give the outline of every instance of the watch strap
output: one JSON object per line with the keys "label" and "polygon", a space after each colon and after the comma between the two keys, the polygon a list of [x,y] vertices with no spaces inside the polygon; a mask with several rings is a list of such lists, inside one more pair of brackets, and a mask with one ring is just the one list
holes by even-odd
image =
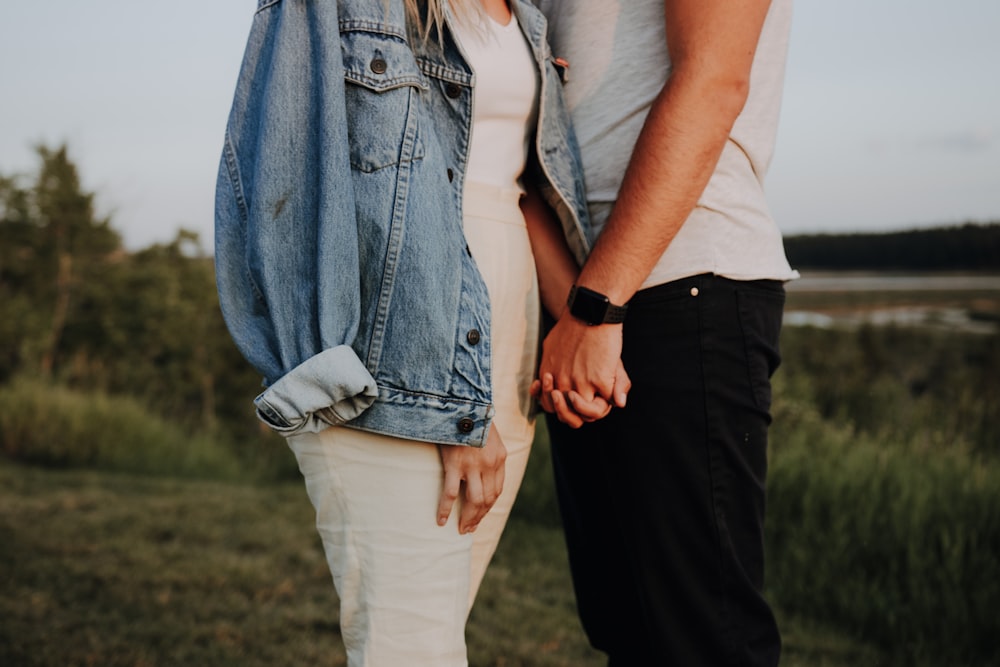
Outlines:
{"label": "watch strap", "polygon": [[570,313],[575,317],[585,322],[589,325],[610,324],[616,324],[624,321],[627,310],[627,305],[618,305],[612,304],[607,296],[585,287],[573,285],[568,296],[567,303]]}

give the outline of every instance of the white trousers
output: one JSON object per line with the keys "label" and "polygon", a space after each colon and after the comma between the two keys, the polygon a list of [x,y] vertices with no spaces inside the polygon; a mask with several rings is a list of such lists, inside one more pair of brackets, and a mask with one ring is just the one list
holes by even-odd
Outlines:
{"label": "white trousers", "polygon": [[464,193],[464,222],[467,241],[490,293],[492,359],[495,424],[507,450],[504,490],[498,500],[473,534],[460,535],[456,526],[461,504],[456,504],[446,527],[436,525],[436,510],[443,484],[443,469],[437,446],[339,427],[291,437],[288,441],[297,459],[317,516],[317,526],[341,603],[340,624],[350,667],[466,667],[465,623],[486,567],[494,552],[523,477],[534,432],[528,389],[535,372],[540,308],[534,262],[518,200],[519,192],[467,183]]}

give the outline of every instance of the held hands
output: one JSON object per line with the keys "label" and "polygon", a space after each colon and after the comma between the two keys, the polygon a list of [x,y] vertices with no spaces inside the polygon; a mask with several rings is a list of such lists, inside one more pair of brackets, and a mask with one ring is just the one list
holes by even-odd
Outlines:
{"label": "held hands", "polygon": [[606,416],[613,406],[624,408],[631,382],[621,362],[622,336],[622,325],[607,324],[592,326],[567,315],[560,318],[544,341],[539,377],[531,386],[531,394],[540,401],[543,410],[555,413],[560,420],[573,428],[579,428],[584,423],[595,421]]}
{"label": "held hands", "polygon": [[[573,428],[605,417],[613,407],[624,408],[631,383],[621,362],[622,326],[609,324],[590,326],[570,316],[560,319],[544,341],[539,378],[532,383],[531,392],[548,412],[555,412],[560,420]],[[438,445],[444,469],[444,481],[437,512],[437,524],[445,526],[457,499],[462,499],[458,525],[459,533],[472,533],[499,497],[504,483],[506,449],[495,426],[491,426],[483,448],[449,445]]]}
{"label": "held hands", "polygon": [[491,426],[486,443],[482,448],[456,445],[438,445],[444,469],[444,482],[437,512],[437,524],[445,526],[458,497],[462,499],[458,525],[459,533],[463,534],[475,531],[483,517],[487,514],[500,495],[504,484],[506,449],[495,426]]}

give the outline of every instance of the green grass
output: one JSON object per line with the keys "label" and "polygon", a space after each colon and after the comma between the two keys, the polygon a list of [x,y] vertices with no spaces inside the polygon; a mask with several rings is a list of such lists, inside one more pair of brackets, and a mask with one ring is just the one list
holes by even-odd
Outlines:
{"label": "green grass", "polygon": [[[0,387],[0,665],[237,665],[343,664],[335,597],[293,458],[277,437],[248,445],[186,432],[132,399],[76,392],[59,386],[24,380]],[[790,328],[784,338],[785,365],[776,378],[770,461],[767,535],[769,596],[777,605],[786,648],[783,665],[941,667],[994,664],[1000,659],[1000,622],[995,610],[1000,601],[1000,428],[996,408],[1000,395],[1000,338],[890,328],[835,331]],[[467,631],[473,667],[528,665],[603,665],[601,656],[588,648],[576,617],[553,492],[545,429],[541,428],[509,529],[486,578]]]}
{"label": "green grass", "polygon": [[[315,532],[310,505],[300,484],[259,485],[192,480],[176,480],[91,471],[54,471],[0,461],[0,665],[22,667],[99,665],[103,667],[222,666],[344,665],[336,598]],[[518,519],[511,523],[485,580],[467,632],[472,667],[598,667],[602,657],[588,647],[576,617],[560,531]],[[840,633],[783,615],[786,667],[860,667],[884,664],[880,653]]]}
{"label": "green grass", "polygon": [[980,460],[957,449],[931,451],[879,440],[819,421],[814,415],[788,415],[778,434],[788,435],[772,452],[768,494],[768,560],[772,597],[791,611],[822,620],[894,651],[894,664],[963,665],[996,664],[1000,657],[996,639],[1000,630],[996,607],[1000,595],[1000,469],[995,461]]}
{"label": "green grass", "polygon": [[12,459],[58,468],[78,467],[173,476],[234,479],[247,477],[246,467],[231,447],[227,447],[208,434],[191,434],[179,426],[157,415],[141,402],[129,397],[80,392],[58,385],[34,379],[23,378],[0,387],[0,453]]}
{"label": "green grass", "polygon": [[259,665],[338,664],[329,657],[343,654],[338,641],[335,599],[304,494],[297,485],[252,486],[216,482],[182,481],[83,471],[53,471],[3,464],[0,468],[0,569],[4,574],[0,604],[0,665]]}

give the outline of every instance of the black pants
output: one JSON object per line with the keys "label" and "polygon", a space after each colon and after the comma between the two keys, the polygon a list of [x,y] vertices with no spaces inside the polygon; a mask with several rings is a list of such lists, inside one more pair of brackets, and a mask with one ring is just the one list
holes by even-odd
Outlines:
{"label": "black pants", "polygon": [[556,482],[581,620],[593,646],[609,654],[609,667],[704,667],[777,665],[781,641],[774,618],[761,592],[764,578],[763,527],[764,520],[767,430],[770,423],[770,378],[779,363],[778,343],[784,299],[783,285],[774,281],[735,281],[703,274],[641,291],[631,300],[624,328],[623,362],[633,382],[626,408],[575,431],[549,418]]}

